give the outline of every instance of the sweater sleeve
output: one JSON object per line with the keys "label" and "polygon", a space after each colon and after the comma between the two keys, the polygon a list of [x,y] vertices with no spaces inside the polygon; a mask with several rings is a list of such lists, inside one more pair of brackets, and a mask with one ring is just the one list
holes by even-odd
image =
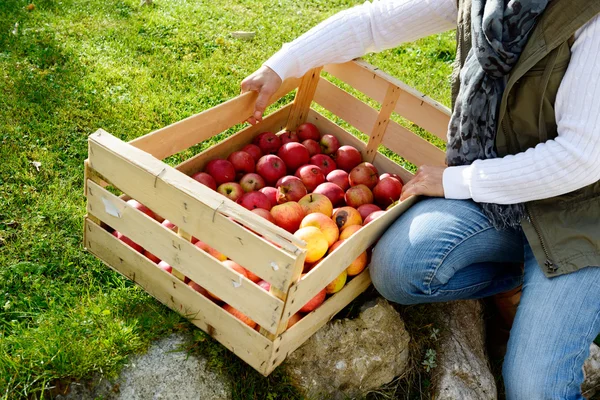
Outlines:
{"label": "sweater sleeve", "polygon": [[597,16],[576,32],[570,63],[557,93],[555,108],[558,136],[524,152],[495,159],[475,161],[471,166],[448,167],[444,172],[443,181],[445,197],[458,199],[471,198],[477,202],[485,202],[503,204],[511,204],[553,197],[576,190],[600,180],[600,67],[600,16]]}
{"label": "sweater sleeve", "polygon": [[312,68],[331,63],[342,63],[371,52],[376,52],[395,47],[404,42],[412,41],[425,36],[445,31],[456,27],[457,12],[455,0],[374,0],[338,13],[317,25],[290,43],[284,44],[281,49],[263,64],[274,70],[282,79],[301,76]]}

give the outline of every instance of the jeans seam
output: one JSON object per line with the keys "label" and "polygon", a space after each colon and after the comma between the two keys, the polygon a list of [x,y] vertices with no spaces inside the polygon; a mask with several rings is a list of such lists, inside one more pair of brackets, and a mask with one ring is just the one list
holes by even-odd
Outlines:
{"label": "jeans seam", "polygon": [[425,280],[424,285],[426,287],[428,296],[432,294],[431,287],[431,283],[438,271],[441,266],[450,254],[460,245],[466,241],[477,235],[490,229],[494,229],[492,225],[483,229],[477,231],[464,238],[459,242],[454,245],[443,255],[441,260]]}
{"label": "jeans seam", "polygon": [[[576,356],[573,360],[570,370],[570,372],[572,375],[571,381],[565,386],[564,396],[566,396],[569,388],[572,386],[576,378],[575,365],[577,361],[586,350],[589,349],[590,344],[588,343],[586,348],[586,345],[582,346],[582,347]],[[590,327],[586,333],[585,337],[587,337],[591,334],[592,328],[600,315],[600,311],[598,311],[595,316],[593,322],[589,325]]]}

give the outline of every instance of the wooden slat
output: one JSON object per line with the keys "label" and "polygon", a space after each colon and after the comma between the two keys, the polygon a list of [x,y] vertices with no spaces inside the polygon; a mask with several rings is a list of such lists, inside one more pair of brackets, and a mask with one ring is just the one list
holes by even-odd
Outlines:
{"label": "wooden slat", "polygon": [[166,228],[95,183],[89,181],[87,194],[88,210],[107,224],[125,235],[209,291],[213,293],[254,320],[266,329],[275,332],[280,319],[283,302],[265,291],[254,283],[228,267],[174,232]]}
{"label": "wooden slat", "polygon": [[[212,108],[136,139],[129,143],[159,159],[163,159],[186,149],[234,126],[247,120],[253,113],[258,92],[248,92]],[[291,78],[285,80],[278,91],[271,97],[269,104],[273,103],[297,87],[301,79]]]}
{"label": "wooden slat", "polygon": [[[307,121],[316,125],[321,132],[332,134],[337,137],[341,145],[349,145],[353,146],[359,150],[365,159],[366,153],[366,144],[362,141],[315,110],[310,109]],[[379,152],[375,157],[373,163],[378,169],[380,173],[388,172],[389,173],[396,173],[406,182],[411,179],[413,175],[408,171]]]}
{"label": "wooden slat", "polygon": [[393,121],[390,121],[382,140],[382,144],[397,154],[401,156],[410,162],[418,166],[424,165],[441,166],[445,165],[445,153],[434,145],[400,125]]}
{"label": "wooden slat", "polygon": [[416,201],[416,197],[412,196],[389,210],[383,215],[363,227],[348,239],[299,281],[292,285],[289,292],[284,311],[283,318],[288,318],[294,314],[330,282],[332,281],[345,269],[363,252],[378,239],[389,226],[393,222]]}
{"label": "wooden slat", "polygon": [[[227,235],[221,244],[239,236],[251,240],[244,230],[240,230],[232,221],[227,222],[223,215],[231,216],[264,237],[296,255],[303,251],[297,246],[305,246],[304,242],[298,239],[288,232],[262,218],[178,171],[150,155],[118,139],[101,129],[89,137],[90,166],[101,173],[116,186],[122,188],[127,187],[128,194],[198,238],[207,236],[205,230],[207,226],[218,230],[222,224],[227,231]],[[190,212],[191,206],[199,213],[204,214],[197,225],[191,225],[187,220],[198,217]],[[214,247],[209,241],[215,242],[213,230],[211,236],[202,240]],[[176,222],[169,214],[182,223]],[[224,225],[219,222],[224,221]]]}
{"label": "wooden slat", "polygon": [[298,126],[306,121],[307,113],[310,107],[318,83],[320,78],[320,72],[323,67],[319,67],[309,70],[303,77],[296,94],[290,114],[286,129],[292,131],[296,130]]}
{"label": "wooden slat", "polygon": [[140,285],[145,291],[170,308],[190,319],[194,324],[217,340],[251,366],[263,374],[266,369],[266,365],[272,352],[272,342],[265,338],[214,303],[169,274],[156,267],[154,263],[132,249],[89,220],[85,221],[85,229],[87,233],[85,243],[86,248],[110,267]]}
{"label": "wooden slat", "polygon": [[370,133],[377,120],[377,111],[355,97],[321,77],[315,94],[314,101],[367,135]]}
{"label": "wooden slat", "polygon": [[384,99],[375,124],[369,136],[369,140],[367,144],[366,155],[366,161],[372,162],[378,152],[378,148],[383,138],[390,120],[390,116],[395,106],[401,91],[393,85],[389,85],[386,95]]}
{"label": "wooden slat", "polygon": [[[322,78],[321,78],[314,101],[363,132],[371,132],[373,126],[377,123],[378,115],[377,111],[353,96]],[[393,121],[389,121],[382,140],[387,147],[412,163],[419,165],[444,165],[445,159],[442,151],[417,135]],[[369,154],[365,152],[363,159],[370,159]]]}
{"label": "wooden slat", "polygon": [[312,312],[305,316],[291,328],[282,334],[274,343],[273,359],[269,362],[269,372],[275,369],[289,354],[293,352],[360,294],[366,290],[370,285],[371,281],[368,268],[355,277],[340,291],[325,301],[322,305]]}
{"label": "wooden slat", "polygon": [[176,169],[188,175],[201,171],[210,160],[216,158],[225,158],[233,152],[241,149],[247,144],[252,142],[252,139],[260,133],[265,131],[278,132],[285,128],[288,119],[292,104],[288,104],[280,109],[264,118],[262,122],[248,127],[238,132],[219,143],[210,147],[197,155],[179,164]]}
{"label": "wooden slat", "polygon": [[377,68],[362,60],[356,60],[341,64],[331,64],[324,67],[325,71],[355,88],[375,100],[381,103],[385,96],[388,84],[392,84],[403,90],[395,109],[398,114],[406,118],[422,128],[434,134],[443,141],[447,141],[447,129],[451,112],[447,107],[425,95],[401,81],[383,72]]}

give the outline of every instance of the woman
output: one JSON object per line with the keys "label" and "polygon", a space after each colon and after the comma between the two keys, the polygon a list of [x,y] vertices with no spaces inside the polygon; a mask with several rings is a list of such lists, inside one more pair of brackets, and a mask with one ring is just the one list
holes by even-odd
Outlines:
{"label": "woman", "polygon": [[347,61],[368,52],[379,51],[435,33],[457,28],[457,59],[453,95],[453,113],[448,131],[447,167],[421,166],[413,179],[405,185],[402,200],[412,195],[427,196],[394,222],[375,247],[370,268],[374,285],[387,300],[407,304],[480,298],[511,290],[523,284],[522,297],[511,332],[503,369],[507,399],[582,399],[583,364],[591,343],[600,330],[600,100],[600,2],[585,0],[458,0],[409,0],[383,0],[365,4],[334,15],[280,50],[259,69],[242,82],[242,90],[259,92],[252,123],[260,121],[267,101],[285,78],[302,76],[311,67]]}

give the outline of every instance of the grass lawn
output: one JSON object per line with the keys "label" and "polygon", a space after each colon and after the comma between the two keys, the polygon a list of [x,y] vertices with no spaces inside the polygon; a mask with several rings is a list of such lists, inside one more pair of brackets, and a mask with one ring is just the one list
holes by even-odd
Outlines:
{"label": "grass lawn", "polygon": [[[127,141],[216,105],[238,94],[240,82],[283,44],[337,11],[359,3],[363,0],[204,1],[200,0],[155,0],[154,6],[140,7],[138,0],[38,0],[33,11],[27,11],[28,0],[1,0],[0,11],[0,397],[7,399],[43,397],[44,390],[58,383],[89,377],[97,373],[115,374],[124,363],[128,355],[148,347],[150,341],[176,330],[194,331],[193,348],[210,356],[212,364],[237,378],[233,398],[299,398],[280,371],[265,380],[215,342],[83,250],[82,223],[86,208],[83,193],[83,162],[87,155],[87,136],[100,127]],[[449,76],[454,55],[454,35],[448,32],[369,57],[365,59],[447,105],[449,101]],[[256,39],[248,42],[235,39],[229,33],[236,30],[257,31]]]}

